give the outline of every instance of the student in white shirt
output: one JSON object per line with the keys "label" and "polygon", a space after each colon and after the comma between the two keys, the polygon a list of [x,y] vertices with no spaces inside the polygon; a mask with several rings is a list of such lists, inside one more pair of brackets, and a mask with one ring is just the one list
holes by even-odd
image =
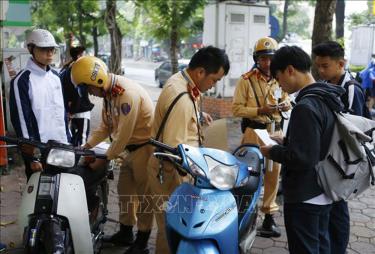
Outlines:
{"label": "student in white shirt", "polygon": [[[11,121],[18,137],[21,137],[46,142],[49,140],[53,140],[64,143],[68,142],[70,136],[65,115],[64,103],[61,83],[57,72],[50,67],[57,45],[53,36],[49,31],[41,29],[35,29],[29,35],[25,43],[32,57],[28,61],[25,69],[21,70],[11,82],[9,100],[11,117]],[[25,169],[28,180],[33,172],[42,170],[42,165],[30,155],[24,153]]]}

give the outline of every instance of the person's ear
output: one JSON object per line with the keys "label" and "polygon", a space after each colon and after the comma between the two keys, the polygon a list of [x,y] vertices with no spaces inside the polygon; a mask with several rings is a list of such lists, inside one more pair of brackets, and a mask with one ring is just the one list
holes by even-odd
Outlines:
{"label": "person's ear", "polygon": [[295,71],[294,67],[292,65],[288,65],[286,70],[290,76],[291,75],[295,72]]}
{"label": "person's ear", "polygon": [[345,59],[342,59],[338,60],[339,67],[341,68],[345,68],[346,62],[346,60]]}
{"label": "person's ear", "polygon": [[202,67],[198,67],[196,71],[197,71],[197,75],[199,79],[201,79],[205,77],[206,73],[205,69]]}

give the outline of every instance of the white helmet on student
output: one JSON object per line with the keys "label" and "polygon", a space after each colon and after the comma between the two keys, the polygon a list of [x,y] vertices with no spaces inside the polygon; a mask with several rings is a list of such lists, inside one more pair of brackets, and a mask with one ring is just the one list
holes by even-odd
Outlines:
{"label": "white helmet on student", "polygon": [[41,48],[58,47],[58,45],[56,43],[55,39],[52,34],[48,31],[43,29],[36,29],[32,31],[27,37],[25,44],[26,47],[33,46],[39,47]]}

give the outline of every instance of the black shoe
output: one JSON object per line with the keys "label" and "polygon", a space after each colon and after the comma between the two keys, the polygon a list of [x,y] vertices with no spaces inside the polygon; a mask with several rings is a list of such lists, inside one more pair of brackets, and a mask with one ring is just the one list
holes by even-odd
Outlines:
{"label": "black shoe", "polygon": [[140,248],[133,244],[129,249],[128,248],[124,254],[149,254],[149,249],[147,248]]}
{"label": "black shoe", "polygon": [[147,231],[141,232],[143,231],[138,231],[136,240],[124,254],[149,254],[149,250],[147,247],[148,240],[150,235],[151,231]]}
{"label": "black shoe", "polygon": [[276,238],[281,236],[281,232],[274,220],[272,215],[270,214],[265,214],[265,218],[263,222],[262,226],[257,229],[257,235],[261,237],[265,237],[267,238],[274,237]]}
{"label": "black shoe", "polygon": [[104,236],[103,238],[103,242],[107,243],[111,243],[115,245],[124,246],[128,246],[134,243],[134,237],[132,229],[133,228],[132,226],[128,226],[121,224],[120,225],[120,231],[110,236]]}

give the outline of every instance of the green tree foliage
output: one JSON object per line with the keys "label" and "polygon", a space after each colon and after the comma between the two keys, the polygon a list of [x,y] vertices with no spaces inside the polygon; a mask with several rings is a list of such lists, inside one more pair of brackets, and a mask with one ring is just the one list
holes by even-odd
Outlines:
{"label": "green tree foliage", "polygon": [[[310,38],[311,34],[308,28],[310,24],[310,20],[307,14],[308,10],[308,6],[304,6],[302,3],[305,1],[297,0],[290,0],[284,2],[283,10],[276,10],[275,15],[281,24],[283,24],[283,30],[280,35],[280,40],[288,33],[294,33],[298,34],[301,38]],[[272,7],[273,3],[270,8],[275,9],[275,7]]]}
{"label": "green tree foliage", "polygon": [[354,13],[349,16],[349,29],[351,29],[356,26],[366,24],[375,24],[375,14],[374,16],[372,12],[373,4],[374,3],[372,0],[368,0],[367,3],[368,7],[367,10],[363,11],[359,13]]}
{"label": "green tree foliage", "polygon": [[63,0],[65,1],[57,0],[31,0],[32,12],[32,19],[33,23],[36,27],[48,29],[50,31],[55,35],[56,40],[60,43],[65,41],[68,50],[72,43],[73,36],[77,39],[80,44],[86,47],[91,47],[94,43],[94,47],[96,43],[97,45],[96,38],[106,32],[103,18],[104,16],[104,12],[99,10],[99,1],[85,0]]}
{"label": "green tree foliage", "polygon": [[202,7],[205,1],[203,0],[139,0],[137,4],[141,4],[149,17],[149,24],[148,22],[149,32],[158,39],[163,40],[169,37],[170,43],[170,55],[172,63],[172,69],[173,73],[177,72],[177,54],[179,42],[184,34],[189,32],[186,30],[187,24],[196,24],[199,28],[199,24],[192,21],[192,18],[198,9]]}
{"label": "green tree foliage", "polygon": [[53,5],[51,0],[47,1],[43,1],[33,0],[31,3],[32,22],[34,25],[36,27],[49,30],[54,35],[57,42],[60,43],[65,41],[64,38],[63,33],[57,29],[61,26],[57,23],[56,13]]}

